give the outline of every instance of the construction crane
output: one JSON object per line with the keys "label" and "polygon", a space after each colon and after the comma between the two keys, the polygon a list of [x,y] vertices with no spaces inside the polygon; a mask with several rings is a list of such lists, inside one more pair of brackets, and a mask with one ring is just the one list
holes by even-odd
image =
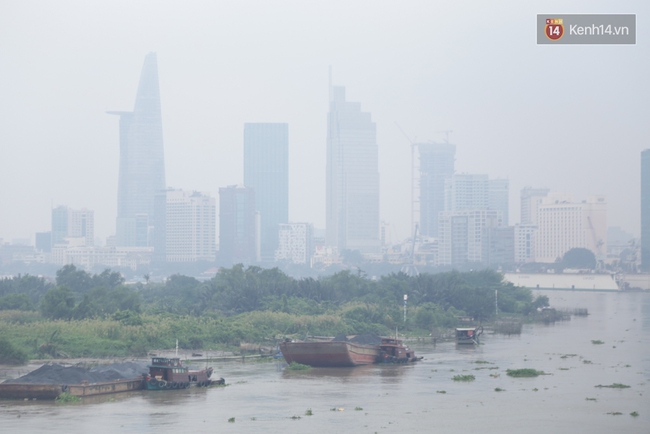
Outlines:
{"label": "construction crane", "polygon": [[440,130],[442,131],[437,131],[434,133],[444,133],[445,135],[445,143],[448,144],[449,144],[449,134],[453,132],[453,130]]}
{"label": "construction crane", "polygon": [[403,265],[400,271],[412,277],[419,275],[419,271],[414,263],[415,261],[414,255],[415,247],[419,226],[416,222],[413,237],[410,254],[409,261],[408,263]]}
{"label": "construction crane", "polygon": [[587,220],[589,225],[593,240],[594,246],[596,248],[598,259],[602,258],[602,250],[601,248],[604,243],[602,239],[598,239],[596,235],[596,232],[591,220],[590,216],[587,216]]}
{"label": "construction crane", "polygon": [[417,175],[417,170],[415,156],[415,150],[417,146],[418,146],[416,142],[417,138],[412,141],[396,121],[395,124],[411,145],[411,231],[416,227],[416,209],[419,202],[416,191],[417,187],[418,187],[416,179]]}

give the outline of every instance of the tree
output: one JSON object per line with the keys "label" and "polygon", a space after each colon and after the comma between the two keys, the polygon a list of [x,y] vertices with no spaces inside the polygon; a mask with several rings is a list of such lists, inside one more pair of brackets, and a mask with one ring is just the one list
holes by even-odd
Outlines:
{"label": "tree", "polygon": [[588,269],[595,269],[597,262],[594,253],[589,250],[585,248],[572,248],[564,254],[562,260],[562,264],[565,268]]}
{"label": "tree", "polygon": [[[78,270],[74,265],[69,264],[58,270],[56,274],[56,282],[58,286],[66,286],[76,294],[82,294],[89,290],[94,286],[92,277],[86,272],[82,270]],[[105,273],[110,273],[107,269],[101,276]]]}
{"label": "tree", "polygon": [[364,261],[363,256],[359,250],[353,250],[345,249],[340,253],[343,258],[343,262],[347,265],[359,265]]}
{"label": "tree", "polygon": [[51,319],[69,319],[73,316],[75,304],[73,293],[68,286],[60,286],[53,289],[49,290],[41,300],[40,307],[41,314],[45,317]]}

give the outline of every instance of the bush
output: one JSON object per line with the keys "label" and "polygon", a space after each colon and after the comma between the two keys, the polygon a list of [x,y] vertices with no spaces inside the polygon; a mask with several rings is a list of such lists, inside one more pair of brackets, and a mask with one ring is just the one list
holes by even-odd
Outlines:
{"label": "bush", "polygon": [[27,362],[28,358],[27,354],[22,350],[20,348],[16,348],[5,336],[0,336],[0,364],[23,364]]}

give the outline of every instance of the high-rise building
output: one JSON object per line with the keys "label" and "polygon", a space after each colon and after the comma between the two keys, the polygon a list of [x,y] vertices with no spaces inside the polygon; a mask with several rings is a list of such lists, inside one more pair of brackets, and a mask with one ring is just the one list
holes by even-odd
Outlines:
{"label": "high-rise building", "polygon": [[208,195],[196,192],[169,189],[159,193],[156,197],[154,244],[154,258],[159,261],[176,262],[192,262],[201,260],[214,261],[216,252],[216,200]]}
{"label": "high-rise building", "polygon": [[251,188],[234,185],[219,189],[220,200],[219,222],[219,256],[222,261],[232,263],[245,263],[258,262],[260,258],[259,232],[260,216],[255,207],[255,191]]}
{"label": "high-rise building", "polygon": [[526,187],[521,190],[520,196],[521,214],[521,225],[537,225],[537,210],[542,201],[549,193],[549,189],[545,188],[538,188]]}
{"label": "high-rise building", "polygon": [[360,103],[346,101],[345,88],[340,86],[334,86],[330,84],[330,102],[328,119],[326,176],[326,243],[331,246],[336,246],[339,251],[348,250],[356,250],[365,254],[380,253],[380,241],[378,147],[376,141],[376,124],[372,121],[370,113],[361,111]]}
{"label": "high-rise building", "polygon": [[585,201],[579,203],[575,202],[572,195],[561,193],[550,193],[538,207],[538,229],[535,236],[535,258],[536,262],[552,263],[561,258],[572,248],[586,248],[592,251],[598,260],[603,260],[607,249],[606,243],[607,235],[606,213],[607,213],[605,198],[601,196],[591,196]]}
{"label": "high-rise building", "polygon": [[496,178],[498,179],[490,179],[488,182],[488,209],[500,211],[502,212],[503,220],[503,226],[509,226],[509,179]]}
{"label": "high-rise building", "polygon": [[515,249],[514,255],[515,263],[522,263],[535,262],[535,235],[538,228],[536,225],[528,224],[516,224],[514,227]]}
{"label": "high-rise building", "polygon": [[279,244],[275,254],[275,261],[285,260],[295,264],[310,264],[313,253],[313,246],[312,242],[313,236],[313,226],[309,223],[290,223],[286,224],[280,224],[279,235]]}
{"label": "high-rise building", "polygon": [[418,145],[420,164],[420,183],[419,187],[420,195],[420,218],[419,229],[422,236],[438,237],[438,216],[440,212],[445,210],[445,181],[451,178],[454,174],[454,167],[456,146],[452,144],[422,143]]}
{"label": "high-rise building", "polygon": [[77,210],[71,209],[66,206],[58,206],[52,210],[52,217],[51,246],[66,244],[66,238],[76,238],[82,240],[75,244],[89,247],[94,245],[94,211],[86,209]]}
{"label": "high-rise building", "polygon": [[107,113],[120,116],[120,163],[118,189],[118,212],[116,224],[116,245],[122,247],[145,246],[149,244],[149,227],[153,225],[155,195],[160,191],[165,189],[165,176],[161,111],[156,53],[149,53],[145,58],[133,111],[111,111]]}
{"label": "high-rise building", "polygon": [[51,253],[51,249],[52,245],[51,236],[52,232],[51,231],[47,232],[37,232],[35,235],[35,250],[45,253]]}
{"label": "high-rise building", "polygon": [[64,243],[64,238],[68,237],[68,226],[69,222],[68,213],[68,206],[59,206],[52,209],[51,228],[51,245],[53,246]]}
{"label": "high-rise building", "polygon": [[68,237],[75,238],[85,238],[84,246],[94,246],[94,211],[85,209],[80,210],[69,210],[69,214]]}
{"label": "high-rise building", "polygon": [[650,149],[647,149],[641,152],[641,271],[650,271]]}
{"label": "high-rise building", "polygon": [[482,241],[483,247],[483,253],[482,262],[487,265],[505,265],[515,263],[515,228],[511,226],[506,226],[502,227],[488,227],[484,228]]}
{"label": "high-rise building", "polygon": [[260,245],[262,261],[273,261],[279,238],[279,225],[288,221],[288,123],[245,123],[244,128],[244,185],[254,189],[255,193],[256,210],[260,212]]}
{"label": "high-rise building", "polygon": [[445,180],[445,211],[470,210],[470,209],[485,210],[489,208],[489,184],[488,175],[482,174],[457,174]]}
{"label": "high-rise building", "polygon": [[462,209],[454,211],[443,211],[439,215],[438,256],[438,265],[459,265],[467,263],[484,263],[483,241],[486,234],[485,229],[502,227],[502,215],[501,211],[482,209]]}

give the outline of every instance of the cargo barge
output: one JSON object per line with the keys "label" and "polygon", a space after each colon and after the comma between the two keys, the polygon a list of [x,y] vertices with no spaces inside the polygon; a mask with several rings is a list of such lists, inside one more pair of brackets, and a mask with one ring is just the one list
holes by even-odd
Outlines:
{"label": "cargo barge", "polygon": [[393,338],[381,338],[377,336],[376,339],[361,339],[353,338],[349,340],[344,337],[337,337],[330,341],[320,342],[295,342],[288,339],[279,344],[279,348],[287,363],[298,363],[316,367],[347,367],[378,363],[406,363],[423,359],[415,356],[414,351],[403,345],[401,340]]}
{"label": "cargo barge", "polygon": [[108,382],[94,383],[84,382],[80,384],[45,384],[23,383],[0,383],[0,398],[5,399],[28,399],[53,400],[61,394],[66,392],[72,395],[82,397],[133,391],[143,389],[144,383],[144,377],[129,379],[122,379]]}

